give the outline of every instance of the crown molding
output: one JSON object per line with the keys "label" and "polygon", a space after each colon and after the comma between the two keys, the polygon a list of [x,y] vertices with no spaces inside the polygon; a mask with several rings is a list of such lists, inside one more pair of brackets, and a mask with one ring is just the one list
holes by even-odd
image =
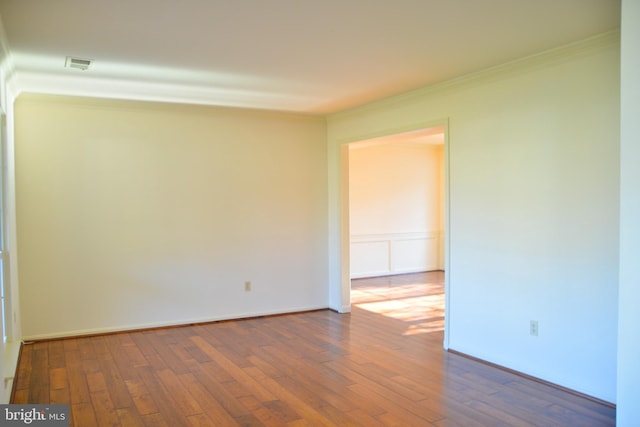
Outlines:
{"label": "crown molding", "polygon": [[[301,114],[309,103],[309,99],[301,97],[291,97],[276,93],[269,93],[236,89],[220,88],[203,85],[190,85],[161,82],[151,80],[117,79],[74,74],[49,73],[36,71],[16,70],[13,74],[13,81],[17,95],[24,93],[86,97],[127,100],[228,107],[268,110]],[[282,106],[276,109],[274,105]]]}
{"label": "crown molding", "polygon": [[[101,77],[78,74],[49,73],[41,71],[17,70],[13,68],[10,54],[0,32],[0,55],[2,55],[6,81],[11,82],[13,94],[29,93],[171,103],[269,110],[302,114],[317,115],[307,111],[309,106],[318,102],[303,96],[290,96],[274,93],[217,87],[200,84],[188,85],[149,80]],[[447,90],[457,90],[466,85],[499,78],[537,66],[545,66],[579,55],[589,54],[620,42],[620,31],[616,30],[602,34],[540,53],[414,90],[378,100],[350,109],[326,115],[319,114],[332,121],[343,119],[356,114]]]}
{"label": "crown molding", "polygon": [[337,121],[370,111],[377,110],[395,104],[447,91],[456,91],[473,84],[477,84],[507,77],[514,74],[541,67],[545,67],[565,61],[569,59],[592,54],[606,48],[620,44],[620,29],[604,33],[538,53],[451,79],[438,83],[389,97],[347,110],[327,115],[327,121]]}

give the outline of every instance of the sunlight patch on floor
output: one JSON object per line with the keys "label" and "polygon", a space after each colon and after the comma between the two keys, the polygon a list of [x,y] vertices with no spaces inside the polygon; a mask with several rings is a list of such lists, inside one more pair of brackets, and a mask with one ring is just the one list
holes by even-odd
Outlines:
{"label": "sunlight patch on floor", "polygon": [[405,335],[437,332],[444,330],[444,293],[441,285],[430,283],[410,283],[401,285],[383,286],[362,286],[352,289],[352,304],[357,307],[378,314],[408,323]]}

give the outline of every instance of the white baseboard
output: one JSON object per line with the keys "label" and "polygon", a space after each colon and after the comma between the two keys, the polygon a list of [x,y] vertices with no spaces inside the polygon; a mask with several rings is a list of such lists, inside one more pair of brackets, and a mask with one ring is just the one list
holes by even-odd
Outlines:
{"label": "white baseboard", "polygon": [[327,309],[330,307],[323,305],[317,306],[297,307],[285,310],[268,310],[255,312],[232,314],[221,316],[215,316],[203,318],[185,319],[176,321],[158,322],[109,327],[56,332],[56,333],[32,335],[27,335],[22,338],[23,342],[35,341],[80,336],[95,335],[148,329],[164,327],[183,326],[192,324],[205,323],[228,320],[233,320],[274,315],[287,314]]}

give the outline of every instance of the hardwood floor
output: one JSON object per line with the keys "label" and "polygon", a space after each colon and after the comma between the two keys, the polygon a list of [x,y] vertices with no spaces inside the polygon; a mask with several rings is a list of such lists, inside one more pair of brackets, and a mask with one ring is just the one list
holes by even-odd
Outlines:
{"label": "hardwood floor", "polygon": [[407,329],[404,334],[411,334],[444,331],[444,306],[445,302],[444,281],[444,271],[438,271],[421,273],[389,276],[352,280],[352,287],[351,298],[353,306],[405,322]]}
{"label": "hardwood floor", "polygon": [[615,409],[442,350],[442,278],[432,273],[380,279],[355,280],[353,286],[353,312],[345,316],[328,310],[279,316],[43,342],[24,345],[16,379],[13,403],[70,403],[73,426],[307,426],[614,426]]}

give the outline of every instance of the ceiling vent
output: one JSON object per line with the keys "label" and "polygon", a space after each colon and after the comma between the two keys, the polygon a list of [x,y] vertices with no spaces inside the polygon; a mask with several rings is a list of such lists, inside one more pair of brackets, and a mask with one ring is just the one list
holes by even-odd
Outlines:
{"label": "ceiling vent", "polygon": [[65,67],[70,68],[84,70],[88,69],[91,64],[92,60],[88,59],[84,59],[71,57],[67,57],[65,63]]}

